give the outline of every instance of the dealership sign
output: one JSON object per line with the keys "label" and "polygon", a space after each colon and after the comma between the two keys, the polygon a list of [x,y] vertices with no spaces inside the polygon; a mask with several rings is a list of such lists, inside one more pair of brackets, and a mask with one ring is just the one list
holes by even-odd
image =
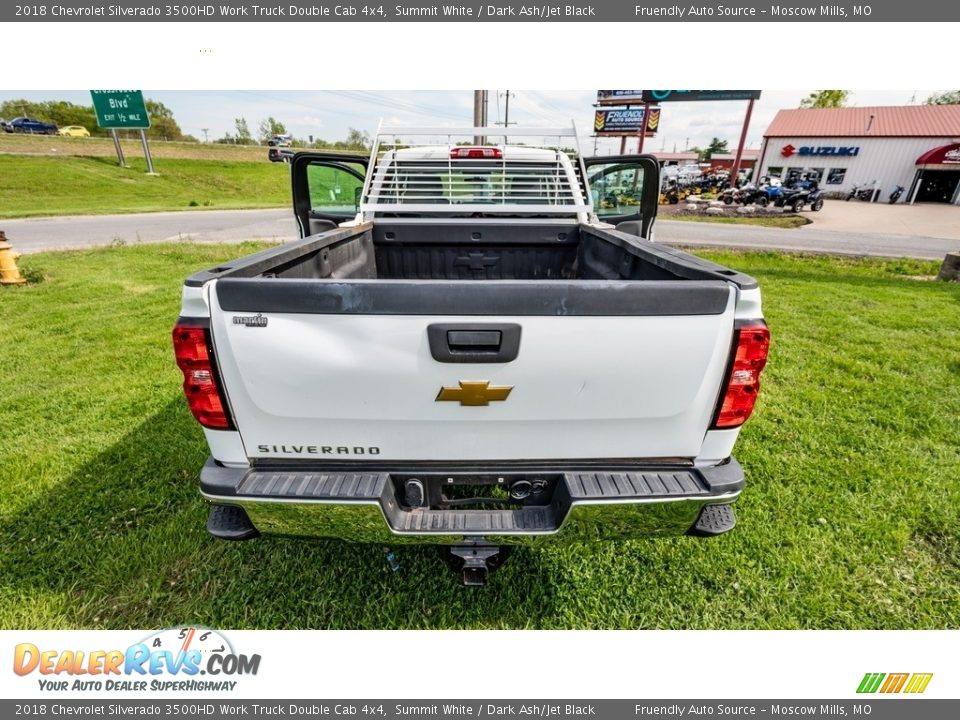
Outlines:
{"label": "dealership sign", "polygon": [[854,157],[858,155],[860,150],[860,146],[802,146],[798,148],[791,144],[788,144],[781,149],[781,155],[786,158],[796,155],[802,157],[817,157],[824,156],[847,157]]}
{"label": "dealership sign", "polygon": [[597,90],[597,103],[600,105],[621,105],[638,104],[643,102],[642,95],[644,91],[640,90]]}
{"label": "dealership sign", "polygon": [[761,90],[643,90],[641,99],[645,102],[655,103],[673,101],[714,101],[737,100],[755,100],[760,98]]}
{"label": "dealership sign", "polygon": [[[639,134],[641,128],[644,124],[644,109],[638,108],[636,109],[612,109],[596,110],[594,128],[598,135],[612,135]],[[658,129],[660,117],[660,108],[650,108],[650,113],[645,124],[645,131],[647,135],[654,134]]]}

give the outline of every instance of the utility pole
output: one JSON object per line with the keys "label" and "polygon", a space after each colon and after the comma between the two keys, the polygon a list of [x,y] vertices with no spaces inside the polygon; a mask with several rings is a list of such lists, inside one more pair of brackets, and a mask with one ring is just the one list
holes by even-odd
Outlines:
{"label": "utility pole", "polygon": [[[511,93],[508,89],[505,93],[505,106],[504,119],[502,122],[498,121],[495,124],[504,126],[505,130],[508,130],[511,124],[518,124],[515,122],[511,123],[509,120],[509,104]],[[503,142],[506,146],[508,139],[505,134]],[[498,100],[499,98],[499,92],[498,94]]]}
{"label": "utility pole", "polygon": [[505,106],[504,121],[498,121],[494,124],[502,125],[507,129],[510,125],[517,124],[516,122],[509,122],[509,101],[512,94],[515,98],[515,93],[510,93],[512,92],[508,90],[504,93],[505,97]]}
{"label": "utility pole", "polygon": [[204,136],[204,143],[208,143],[208,134],[209,128],[202,128],[201,130]]}
{"label": "utility pole", "polygon": [[[474,90],[474,127],[486,127],[487,123],[487,90]],[[479,135],[474,137],[474,143],[477,145],[483,145],[485,141],[484,137]]]}

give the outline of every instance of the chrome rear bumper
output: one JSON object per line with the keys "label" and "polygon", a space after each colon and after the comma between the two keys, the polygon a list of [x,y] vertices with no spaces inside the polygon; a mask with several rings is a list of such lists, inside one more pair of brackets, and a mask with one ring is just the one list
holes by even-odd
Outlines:
{"label": "chrome rear bumper", "polygon": [[[494,544],[533,544],[552,540],[574,542],[623,539],[657,535],[683,535],[696,528],[696,534],[719,534],[697,525],[705,508],[733,503],[744,485],[742,467],[733,459],[712,468],[670,467],[558,468],[504,467],[467,470],[416,470],[390,471],[353,465],[349,469],[304,467],[232,469],[208,460],[201,474],[201,493],[214,504],[242,507],[251,523],[250,533],[229,535],[210,531],[222,537],[249,537],[257,533],[336,538],[350,541],[387,544],[410,543],[457,544],[477,537]],[[397,478],[414,475],[452,483],[467,477],[551,477],[551,494],[543,503],[500,509],[435,509],[404,506],[397,488]]]}

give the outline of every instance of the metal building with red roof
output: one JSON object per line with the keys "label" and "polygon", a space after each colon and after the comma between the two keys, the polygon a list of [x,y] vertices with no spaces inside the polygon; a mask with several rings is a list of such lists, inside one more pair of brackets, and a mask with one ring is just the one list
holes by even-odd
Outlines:
{"label": "metal building with red roof", "polygon": [[758,165],[760,174],[788,177],[790,173],[814,170],[820,174],[822,187],[828,191],[845,193],[855,185],[873,185],[880,190],[879,196],[885,198],[898,184],[907,187],[901,202],[942,202],[960,204],[960,105],[912,105],[815,109],[787,109],[779,111],[764,134]]}

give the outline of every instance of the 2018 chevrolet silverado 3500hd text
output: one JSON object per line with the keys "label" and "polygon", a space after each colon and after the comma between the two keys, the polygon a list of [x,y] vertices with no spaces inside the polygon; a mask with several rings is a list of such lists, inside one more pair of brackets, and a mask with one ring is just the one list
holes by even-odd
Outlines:
{"label": "2018 chevrolet silverado 3500hd text", "polygon": [[465,583],[482,584],[509,545],[554,540],[593,541],[668,534],[715,535],[734,527],[731,505],[744,487],[742,467],[730,456],[741,426],[753,411],[770,341],[756,282],[748,276],[652,242],[659,187],[659,164],[648,155],[583,158],[577,150],[575,129],[514,130],[497,142],[489,128],[381,128],[369,158],[345,154],[301,152],[290,157],[294,209],[302,238],[190,276],[185,282],[181,315],[172,334],[190,408],[204,430],[211,454],[199,478],[202,493],[212,504],[207,529],[218,538],[243,539],[271,533],[389,544],[404,542],[447,544]]}

